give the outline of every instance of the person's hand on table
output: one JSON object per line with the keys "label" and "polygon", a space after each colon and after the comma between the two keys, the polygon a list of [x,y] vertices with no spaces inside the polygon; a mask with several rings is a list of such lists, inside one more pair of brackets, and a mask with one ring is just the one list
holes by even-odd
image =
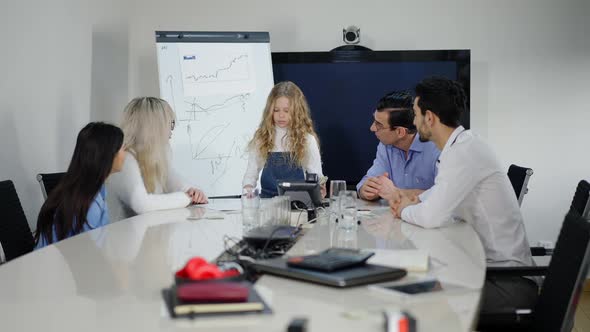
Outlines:
{"label": "person's hand on table", "polygon": [[396,187],[394,183],[389,179],[388,174],[386,171],[384,174],[377,177],[378,180],[380,184],[380,188],[378,192],[379,197],[380,197],[386,200],[391,200],[391,199],[396,197],[395,193],[400,191],[400,189]]}
{"label": "person's hand on table", "polygon": [[247,185],[243,187],[243,195],[244,195],[249,198],[253,198],[255,195],[254,188],[255,187],[251,185]]}
{"label": "person's hand on table", "polygon": [[379,198],[379,190],[381,189],[381,185],[380,181],[378,177],[369,177],[360,189],[359,192],[361,198],[367,200],[371,201]]}
{"label": "person's hand on table", "polygon": [[325,198],[327,193],[326,185],[325,183],[320,185],[320,190],[322,199],[324,199]]}
{"label": "person's hand on table", "polygon": [[186,192],[186,193],[189,197],[191,200],[191,204],[204,204],[208,203],[208,199],[207,197],[201,190],[194,188],[190,187]]}
{"label": "person's hand on table", "polygon": [[401,214],[404,208],[411,205],[415,205],[421,202],[420,201],[417,196],[410,197],[404,194],[398,190],[389,201],[390,209],[393,215],[397,218],[401,218]]}

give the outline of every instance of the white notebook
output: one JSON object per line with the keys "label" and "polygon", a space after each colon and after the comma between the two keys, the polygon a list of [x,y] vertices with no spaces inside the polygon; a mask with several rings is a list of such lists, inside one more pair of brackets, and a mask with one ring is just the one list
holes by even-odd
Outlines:
{"label": "white notebook", "polygon": [[241,209],[241,200],[239,199],[210,199],[208,204],[204,205],[200,205],[202,206],[212,210],[221,211],[240,211]]}
{"label": "white notebook", "polygon": [[428,254],[426,251],[417,249],[399,250],[377,249],[369,249],[376,254],[368,260],[368,263],[392,267],[404,268],[409,272],[424,272],[428,271]]}

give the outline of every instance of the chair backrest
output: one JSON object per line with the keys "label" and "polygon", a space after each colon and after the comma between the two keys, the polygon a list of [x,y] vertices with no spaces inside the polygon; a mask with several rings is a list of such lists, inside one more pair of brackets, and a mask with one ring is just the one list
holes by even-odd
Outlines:
{"label": "chair backrest", "polygon": [[4,263],[6,260],[6,259],[3,248],[1,242],[0,243],[0,264]]}
{"label": "chair backrest", "polygon": [[571,209],[574,209],[579,212],[582,217],[588,219],[590,212],[590,183],[585,180],[581,180],[578,184],[571,205]]}
{"label": "chair backrest", "polygon": [[585,219],[574,209],[570,209],[564,220],[549,266],[546,277],[533,314],[533,331],[571,331],[578,302],[590,263],[590,223]]}
{"label": "chair backrest", "polygon": [[2,216],[0,223],[0,239],[6,260],[9,261],[15,258],[32,251],[34,248],[34,240],[15,188],[13,182],[9,180],[0,182],[0,209]]}
{"label": "chair backrest", "polygon": [[511,183],[515,192],[520,207],[525,195],[528,191],[528,182],[534,171],[530,168],[523,167],[512,164],[509,168],[508,172],[508,176]]}
{"label": "chair backrest", "polygon": [[38,174],[37,179],[40,184],[42,193],[45,200],[51,192],[59,183],[62,178],[66,173],[45,173],[43,174]]}

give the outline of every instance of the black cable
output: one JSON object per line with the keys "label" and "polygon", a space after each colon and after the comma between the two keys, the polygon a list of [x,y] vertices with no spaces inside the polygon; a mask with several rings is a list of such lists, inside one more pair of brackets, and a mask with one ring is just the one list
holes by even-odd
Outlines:
{"label": "black cable", "polygon": [[[268,238],[265,243],[260,253],[261,255],[265,255],[266,257],[266,253],[265,252],[272,238],[278,231],[284,229],[280,226],[273,230]],[[294,235],[296,230],[301,229],[298,227],[297,226],[291,235]],[[292,239],[291,241],[293,241]]]}
{"label": "black cable", "polygon": [[269,244],[272,238],[276,233],[278,231],[282,229],[283,228],[277,227],[271,233],[266,241],[264,246],[263,247],[261,251],[261,255],[264,255],[267,247]]}

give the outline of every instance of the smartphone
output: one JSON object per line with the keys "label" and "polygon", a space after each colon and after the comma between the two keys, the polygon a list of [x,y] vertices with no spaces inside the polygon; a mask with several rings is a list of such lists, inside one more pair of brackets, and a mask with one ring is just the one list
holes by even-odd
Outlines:
{"label": "smartphone", "polygon": [[443,290],[442,286],[438,280],[433,279],[431,280],[426,280],[418,282],[408,284],[394,285],[386,286],[382,286],[383,288],[400,292],[411,295],[423,293],[434,292]]}
{"label": "smartphone", "polygon": [[394,294],[400,296],[411,296],[430,293],[435,294],[445,290],[445,293],[452,292],[466,292],[470,291],[470,288],[458,285],[446,283],[442,283],[438,280],[434,278],[416,279],[412,277],[407,278],[411,280],[402,280],[397,282],[372,285],[368,288],[382,292],[386,292],[389,294]]}

